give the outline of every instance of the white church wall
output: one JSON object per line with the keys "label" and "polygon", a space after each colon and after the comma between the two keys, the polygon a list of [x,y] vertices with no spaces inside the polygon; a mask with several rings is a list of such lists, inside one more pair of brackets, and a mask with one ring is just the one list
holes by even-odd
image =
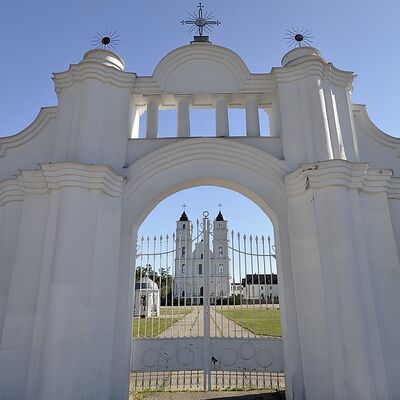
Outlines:
{"label": "white church wall", "polygon": [[397,248],[398,253],[400,254],[400,198],[400,190],[399,192],[400,184],[400,178],[392,178],[392,190],[390,190],[388,194],[389,200],[389,207],[394,234],[396,242]]}
{"label": "white church wall", "polygon": [[360,159],[368,161],[373,168],[384,168],[393,170],[393,174],[396,176],[400,176],[400,139],[386,134],[377,128],[370,119],[365,106],[364,105],[352,104],[352,110],[355,127],[357,134],[357,138],[359,149]]}
{"label": "white church wall", "polygon": [[[143,139],[129,140],[127,151],[127,164],[129,165],[144,156],[156,150],[174,143],[178,143],[186,139],[176,138],[160,138],[156,139]],[[229,137],[229,139],[224,139],[237,143],[241,143],[264,151],[279,159],[283,159],[282,146],[282,140],[278,137],[265,137],[261,138],[253,137],[247,137],[244,136],[240,137]]]}
{"label": "white church wall", "polygon": [[[334,393],[334,383],[332,379],[332,369],[329,351],[329,329],[326,314],[327,309],[320,265],[321,258],[312,204],[313,197],[311,192],[306,192],[300,196],[288,198],[288,220],[290,236],[290,250],[293,267],[293,281],[301,352],[301,363],[304,367],[303,372],[305,393],[312,398],[318,398],[318,393]],[[311,336],[308,332],[319,332],[316,338]],[[316,373],[314,368],[318,368],[320,373]],[[281,293],[280,302],[284,300]],[[328,285],[327,289],[334,289]],[[281,279],[278,275],[278,283]]]}
{"label": "white church wall", "polygon": [[6,137],[0,137],[0,180],[13,177],[22,169],[33,169],[37,168],[37,163],[42,162],[54,161],[55,130],[58,111],[57,107],[47,107],[41,109],[38,115],[31,125],[22,131],[12,136]]}
{"label": "white church wall", "polygon": [[54,74],[54,80],[59,102],[59,114],[57,119],[55,157],[59,161],[77,161],[87,163],[103,163],[110,164],[117,170],[121,170],[125,163],[126,145],[129,137],[132,133],[134,118],[136,111],[132,104],[131,93],[135,78],[134,74],[123,72],[124,66],[123,62],[119,57],[104,50],[92,50],[85,53],[84,58],[79,64],[70,66],[67,71]]}
{"label": "white church wall", "polygon": [[276,81],[279,101],[279,111],[285,160],[295,169],[301,162],[339,158],[354,161],[358,160],[357,146],[354,129],[349,110],[349,90],[353,77],[352,73],[338,70],[331,64],[326,63],[320,56],[319,50],[310,47],[291,50],[282,60],[283,68],[273,68],[272,73]]}
{"label": "white church wall", "polygon": [[35,373],[30,367],[31,356],[35,325],[35,317],[38,316],[37,312],[38,292],[41,281],[41,267],[43,260],[43,247],[45,242],[48,220],[50,196],[43,192],[43,187],[30,188],[31,184],[35,182],[35,174],[23,173],[21,178],[23,189],[25,193],[19,234],[9,290],[1,339],[0,362],[0,393],[2,398],[25,398],[29,373]]}
{"label": "white church wall", "polygon": [[[364,398],[373,398],[375,391],[385,398],[396,398],[398,389],[385,371],[385,365],[393,367],[397,354],[396,345],[393,346],[393,353],[384,355],[390,335],[385,330],[397,331],[397,317],[393,323],[385,320],[388,303],[381,302],[385,295],[391,292],[390,285],[386,280],[391,274],[385,271],[395,271],[398,259],[386,200],[386,184],[391,175],[387,173],[378,174],[373,170],[367,171],[367,163],[351,164],[343,161],[333,160],[314,164],[302,165],[298,171],[305,179],[306,186],[296,185],[296,172],[289,175],[287,180],[293,201],[307,200],[301,204],[310,211],[298,208],[295,215],[289,210],[289,221],[308,219],[303,221],[304,228],[313,220],[317,231],[309,236],[313,240],[318,239],[319,255],[315,261],[321,270],[321,283],[313,281],[312,290],[321,290],[326,300],[325,308],[320,311],[319,320],[312,321],[299,310],[299,325],[308,322],[312,329],[322,329],[321,324],[326,324],[326,334],[330,337],[331,347],[326,344],[317,349],[320,358],[325,351],[326,363],[321,360],[314,364],[321,368],[325,365],[327,369],[323,375],[327,378],[331,373],[332,388],[320,386],[322,382],[307,381],[312,367],[308,366],[305,371],[306,392],[318,394],[314,390],[328,392],[334,388],[337,398],[351,398],[361,393]],[[302,273],[310,278],[316,276],[317,271],[306,274],[303,268],[312,254],[309,250],[304,260],[297,257],[294,263],[297,304],[301,304],[301,298],[309,296],[306,287],[297,286],[301,280],[297,275]],[[375,276],[378,272],[370,250],[386,266],[379,277]],[[291,239],[292,259],[301,254],[296,249],[296,240]],[[312,365],[308,359],[310,349],[306,348],[302,364]],[[388,238],[387,249],[381,245],[382,237]],[[372,380],[375,389],[371,391],[367,386]],[[300,327],[300,341],[307,341],[308,337],[303,337]],[[330,167],[342,165],[342,171]],[[392,302],[399,295],[393,293]],[[391,276],[397,286],[397,277]],[[308,237],[306,229],[302,236]],[[375,293],[376,288],[382,295]],[[382,231],[376,228],[380,224]],[[395,373],[396,369],[391,369],[391,373]]]}
{"label": "white church wall", "polygon": [[1,267],[0,292],[0,342],[2,337],[4,320],[6,312],[8,298],[11,282],[13,269],[17,248],[18,238],[19,236],[23,202],[22,201],[23,197],[22,192],[17,180],[2,181],[0,185],[0,253],[1,257],[0,262]]}
{"label": "white church wall", "polygon": [[[83,188],[65,188],[60,194],[52,276],[49,285],[49,307],[47,311],[44,341],[45,345],[42,352],[38,393],[40,398],[49,398],[59,396],[60,391],[67,391],[65,398],[78,397],[81,392],[96,398],[107,399],[111,390],[111,373],[113,354],[114,323],[116,308],[121,215],[121,180],[105,167],[101,167],[105,178],[98,187],[107,184],[106,178],[114,191],[90,190]],[[82,337],[81,346],[71,348],[59,346],[59,342],[67,343],[77,337]],[[92,365],[97,365],[97,375],[103,378],[95,383],[90,378]],[[67,218],[73,208],[74,218]],[[66,386],[64,382],[76,382],[71,386]],[[63,364],[58,363],[60,359],[64,360]]]}
{"label": "white church wall", "polygon": [[[373,127],[359,106],[350,106],[350,87],[353,75],[324,62],[316,49],[300,48],[287,53],[282,66],[267,74],[250,74],[241,59],[230,50],[203,44],[178,48],[162,60],[151,78],[123,72],[123,61],[108,51],[98,50],[87,53],[81,63],[54,77],[60,105],[43,111],[32,125],[14,137],[0,139],[0,169],[3,180],[19,172],[18,179],[0,181],[0,249],[1,253],[0,314],[0,397],[20,399],[27,398],[127,398],[130,358],[134,240],[140,222],[163,198],[185,188],[206,184],[222,186],[242,193],[261,207],[273,221],[276,234],[280,303],[288,399],[346,398],[389,399],[400,397],[398,373],[400,317],[395,305],[399,303],[399,257],[400,207],[398,203],[399,140],[385,135]],[[181,91],[185,81],[185,95],[200,82],[210,92],[193,100],[216,107],[215,87],[192,79],[196,66],[227,75],[217,83],[225,98],[218,106],[221,122],[231,101],[248,104],[248,96],[260,96],[260,106],[272,105],[273,128],[282,137],[198,138],[129,140],[137,108],[153,92],[153,117],[157,115],[158,103],[165,88],[178,93],[164,93],[168,101]],[[102,164],[109,164],[126,179]],[[370,166],[394,170],[373,170]],[[178,72],[185,74],[178,82]]]}
{"label": "white church wall", "polygon": [[[106,400],[110,385],[117,273],[111,268],[118,265],[121,199],[121,179],[106,174],[108,167],[90,167],[77,164],[47,164],[35,171],[24,171],[19,179],[24,191],[21,222],[6,308],[1,340],[0,361],[0,395],[5,398],[65,398],[80,397],[74,391],[93,393]],[[88,366],[96,361],[105,386],[98,388],[90,378],[92,368]],[[13,245],[8,250],[9,258],[2,255],[2,261],[12,258]],[[71,344],[79,335],[81,347]]]}
{"label": "white church wall", "polygon": [[390,399],[400,397],[400,384],[398,379],[400,372],[400,367],[398,361],[400,357],[400,345],[398,333],[400,329],[400,308],[394,305],[399,302],[400,270],[398,249],[392,225],[393,215],[391,217],[386,192],[370,193],[361,195],[362,215],[365,231],[365,242],[368,261],[369,273],[371,281],[369,289],[365,296],[374,302],[374,306],[366,310],[368,314],[375,312],[379,329],[371,343],[381,342],[384,360],[386,377],[389,389],[388,394]]}

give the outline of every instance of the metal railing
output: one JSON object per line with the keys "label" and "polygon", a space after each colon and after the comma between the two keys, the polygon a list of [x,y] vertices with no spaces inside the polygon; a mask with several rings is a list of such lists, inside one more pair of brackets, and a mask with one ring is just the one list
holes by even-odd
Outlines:
{"label": "metal railing", "polygon": [[[161,348],[175,346],[175,339],[191,339],[192,345],[201,351],[200,357],[194,355],[193,360],[184,367],[172,355],[169,360],[168,350],[161,354],[161,361],[167,365],[167,370],[160,371],[154,366],[138,366],[138,361],[132,362],[132,376],[131,383],[136,390],[146,389],[183,390],[201,387],[205,389],[273,388],[278,389],[285,387],[281,366],[273,370],[262,367],[264,360],[258,360],[252,371],[242,367],[229,366],[226,360],[219,360],[227,354],[222,348],[230,340],[242,340],[241,345],[246,350],[246,343],[260,347],[268,339],[277,349],[281,345],[279,299],[276,259],[270,237],[246,235],[212,226],[206,213],[202,223],[196,220],[195,229],[189,224],[172,235],[138,238],[136,265],[133,328],[133,347],[150,345],[149,341],[158,340]],[[249,356],[255,358],[257,354]]]}

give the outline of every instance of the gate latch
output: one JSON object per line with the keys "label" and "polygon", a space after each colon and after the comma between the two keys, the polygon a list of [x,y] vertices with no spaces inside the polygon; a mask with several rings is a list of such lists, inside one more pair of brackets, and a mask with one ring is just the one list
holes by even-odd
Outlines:
{"label": "gate latch", "polygon": [[215,369],[215,364],[219,361],[213,356],[211,358],[212,363],[213,361],[214,367]]}

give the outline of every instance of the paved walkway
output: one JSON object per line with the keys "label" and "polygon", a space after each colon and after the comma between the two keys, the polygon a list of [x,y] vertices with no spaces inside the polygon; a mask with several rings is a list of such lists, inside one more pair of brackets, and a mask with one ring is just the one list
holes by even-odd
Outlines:
{"label": "paved walkway", "polygon": [[[229,400],[227,399],[244,400],[285,400],[285,395],[283,391],[279,392],[267,393],[264,391],[224,391],[222,392],[175,392],[171,393],[165,392],[161,392],[149,393],[144,396],[144,400],[203,400],[222,399]],[[130,399],[135,400],[135,396]]]}
{"label": "paved walkway", "polygon": [[[160,338],[203,336],[204,330],[204,321],[203,306],[193,306],[192,311],[181,318],[173,325],[159,335]],[[242,327],[236,323],[222,315],[219,311],[219,306],[211,306],[210,331],[210,335],[213,337],[256,337],[253,333]],[[179,316],[176,312],[174,316],[175,317]]]}

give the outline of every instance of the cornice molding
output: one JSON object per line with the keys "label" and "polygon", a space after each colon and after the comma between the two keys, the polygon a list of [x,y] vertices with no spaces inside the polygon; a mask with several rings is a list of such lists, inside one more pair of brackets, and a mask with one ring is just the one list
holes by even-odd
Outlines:
{"label": "cornice molding", "polygon": [[56,119],[58,108],[56,107],[46,107],[41,109],[35,119],[30,125],[20,132],[14,135],[0,138],[0,157],[4,157],[6,153],[9,149],[17,147],[24,144],[32,139],[38,135],[48,124],[52,120]]}
{"label": "cornice molding", "polygon": [[116,174],[110,166],[106,165],[92,165],[68,162],[63,163],[39,164],[43,175],[47,185],[50,190],[56,190],[68,187],[75,187],[84,188],[90,190],[98,190],[112,197],[121,197],[122,194],[124,178]]}
{"label": "cornice molding", "polygon": [[361,104],[352,104],[352,109],[353,117],[357,119],[361,124],[363,129],[367,135],[375,141],[385,146],[396,150],[397,155],[400,159],[400,139],[387,134],[382,131],[373,123],[368,114],[366,106]]}
{"label": "cornice molding", "polygon": [[122,195],[125,178],[116,174],[110,166],[106,165],[93,165],[71,162],[56,163],[39,164],[39,169],[35,170],[22,170],[15,179],[9,179],[0,181],[0,206],[12,201],[23,201],[26,195],[41,195],[46,194],[53,190],[58,190],[66,188],[81,188],[91,190],[99,191],[111,197],[120,198]]}
{"label": "cornice molding", "polygon": [[337,159],[311,163],[301,164],[297,170],[288,174],[285,178],[287,192],[289,197],[293,197],[301,195],[308,190],[313,189],[317,190],[329,187],[344,187],[350,189],[357,189],[361,191],[377,193],[380,192],[389,192],[391,186],[392,174],[392,170],[382,169],[370,169],[367,163],[354,163],[344,160]]}
{"label": "cornice molding", "polygon": [[351,88],[355,75],[350,71],[343,71],[337,68],[331,63],[327,63],[321,58],[316,58],[312,60],[308,59],[295,65],[282,67],[276,67],[272,68],[271,72],[277,83],[289,83],[300,79],[304,79],[313,76],[319,79],[329,80],[333,85],[349,88]]}
{"label": "cornice molding", "polygon": [[24,198],[24,194],[22,189],[19,184],[18,179],[14,178],[15,179],[8,179],[0,181],[0,207],[8,203],[13,202],[21,202]]}
{"label": "cornice molding", "polygon": [[388,197],[389,199],[393,199],[400,200],[400,177],[392,177],[390,188],[388,192]]}
{"label": "cornice molding", "polygon": [[392,171],[387,169],[368,169],[365,176],[362,189],[365,192],[377,193],[380,192],[389,192],[392,185]]}
{"label": "cornice molding", "polygon": [[84,63],[76,64],[72,64],[67,71],[53,74],[53,78],[57,95],[64,89],[72,86],[74,83],[82,81],[86,79],[97,79],[103,83],[107,83],[117,87],[128,88],[132,90],[136,79],[136,74],[127,72],[121,71],[109,66],[101,64],[97,62],[85,61]]}
{"label": "cornice molding", "polygon": [[22,170],[17,177],[19,183],[25,195],[40,195],[44,194],[49,193],[49,189],[44,176],[42,170]]}

